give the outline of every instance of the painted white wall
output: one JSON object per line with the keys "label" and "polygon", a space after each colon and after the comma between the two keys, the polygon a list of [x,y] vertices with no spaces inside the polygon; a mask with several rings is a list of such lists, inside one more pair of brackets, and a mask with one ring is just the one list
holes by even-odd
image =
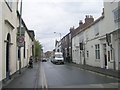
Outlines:
{"label": "painted white wall", "polygon": [[104,25],[105,31],[101,30],[101,35],[105,35],[103,34],[111,32],[115,30],[114,20],[114,16],[113,11],[114,10],[118,7],[118,3],[116,2],[110,3],[112,2],[104,2],[104,17],[105,15],[104,21]]}
{"label": "painted white wall", "polygon": [[113,43],[113,47],[115,51],[114,50],[115,56],[115,64],[117,71],[119,69],[120,61],[120,30],[119,32],[117,31],[113,33],[113,39],[112,43],[113,41],[112,45]]}
{"label": "painted white wall", "polygon": [[[72,50],[73,54],[72,52],[73,56],[72,54],[73,58],[73,62],[75,62],[79,64],[81,61],[81,64],[84,64],[84,56],[85,58],[85,63],[88,65],[98,67],[103,67],[103,63],[104,63],[103,61],[101,52],[102,50],[101,51],[102,47],[101,49],[102,46],[100,41],[99,39],[103,36],[99,35],[102,34],[100,32],[101,30],[105,30],[103,25],[104,21],[102,18],[101,20],[90,27],[88,28],[84,31],[78,34],[77,36],[73,37],[72,42]],[[80,56],[80,51],[78,47],[78,51],[75,46],[79,46],[79,43],[83,41],[84,42],[85,52],[85,56],[83,55],[83,51],[81,51],[81,55]],[[95,45],[98,44],[100,45],[100,59],[96,59],[95,56],[96,58],[95,53]],[[96,36],[96,34],[95,36],[96,29],[99,33],[100,34]],[[86,54],[87,50],[89,53],[89,57],[87,57],[87,52]]]}
{"label": "painted white wall", "polygon": [[[17,16],[17,12],[16,14],[17,8],[17,2],[13,2],[12,5],[13,5],[12,8],[12,13],[6,4],[4,0],[1,4],[0,2],[0,31],[1,29],[0,36],[0,51],[1,49],[0,56],[0,71],[3,71],[1,72],[0,73],[2,77],[0,77],[0,81],[6,78],[6,42],[3,41],[7,39],[7,34],[10,33],[11,39],[11,43],[12,43],[14,44],[10,46],[10,63],[9,61],[10,67],[10,73],[11,75],[15,73],[18,69],[19,70],[18,52],[17,41],[16,43],[17,28],[19,25],[19,18]],[[26,58],[24,58],[23,53],[23,46],[21,49],[21,58],[22,68],[26,66],[28,64],[29,58],[32,54],[32,41],[29,35],[28,34],[27,30],[25,33],[26,49]],[[13,28],[7,23],[5,23],[5,20],[8,20],[10,23],[14,28]]]}
{"label": "painted white wall", "polygon": [[[11,38],[11,43],[13,43],[13,45],[11,45],[10,50],[11,50],[10,53],[10,74],[12,74],[16,72],[16,63],[15,65],[16,61],[16,30],[17,32],[16,27],[16,22],[17,16],[16,12],[17,8],[17,3],[15,2],[13,2],[12,11],[12,13],[6,4],[5,1],[3,1],[2,6],[2,50],[1,48],[2,52],[2,61],[3,59],[2,64],[2,79],[6,78],[6,43],[3,41],[6,40],[8,32],[9,34],[10,32]],[[9,25],[5,23],[5,20],[8,20],[14,27],[13,31],[12,29]]]}
{"label": "painted white wall", "polygon": [[[101,67],[101,64],[102,60],[100,59],[96,59],[95,52],[95,45],[98,44],[100,45],[100,49],[101,47],[99,39],[100,35],[95,36],[96,29],[98,31],[99,31],[104,28],[101,26],[100,26],[102,22],[103,24],[102,20],[100,21],[96,23],[92,26],[87,29],[86,29],[85,33],[85,37],[87,40],[86,44],[85,45],[85,55],[86,59],[85,57],[86,63],[88,65],[97,67]],[[89,53],[89,57],[87,57],[87,50]],[[101,48],[100,51],[101,53]]]}
{"label": "painted white wall", "polygon": [[72,38],[72,61],[75,63],[79,64],[80,62],[80,55],[79,42],[79,36],[76,35],[76,36]]}
{"label": "painted white wall", "polygon": [[[88,36],[88,41],[86,45],[86,50],[90,51],[89,52],[89,56],[86,60],[86,64],[93,66],[104,68],[105,68],[105,61],[103,51],[104,53],[103,49],[104,51],[103,46],[103,44],[106,44],[107,45],[105,36],[107,31],[104,25],[105,25],[105,19],[104,18],[102,19],[98,22],[89,28],[84,32],[87,32]],[[98,60],[96,60],[95,55],[95,45],[98,44],[100,45],[100,59]],[[113,61],[111,58],[110,61],[108,61],[108,57],[107,58],[107,68],[109,69],[113,69]],[[99,31],[99,35],[95,36],[95,32],[97,26],[97,30]],[[106,52],[110,51],[110,47],[107,46],[106,51]],[[106,53],[107,55],[108,56],[108,53]]]}
{"label": "painted white wall", "polygon": [[[73,62],[78,63],[79,63],[79,59],[81,58],[78,53],[81,52],[77,50],[75,46],[77,46],[80,41],[76,38],[79,37],[81,41],[82,39],[82,35],[84,35],[85,49],[85,54],[88,50],[89,52],[89,57],[87,57],[86,53],[85,56],[86,64],[93,66],[104,68],[105,67],[105,63],[103,51],[103,44],[106,44],[107,46],[106,48],[106,52],[110,51],[110,47],[108,46],[106,42],[106,33],[110,33],[114,31],[115,29],[116,31],[116,27],[114,21],[114,17],[113,10],[117,9],[118,3],[116,3],[104,2],[104,14],[105,14],[103,19],[102,19],[98,22],[93,25],[85,30],[84,33],[78,34],[77,36],[73,37],[72,42],[72,52]],[[116,34],[112,36],[112,44],[115,50],[116,69],[118,69],[119,55],[118,55],[120,51],[119,50],[119,39],[115,40],[115,35],[118,35]],[[100,46],[100,59],[98,60],[95,59],[95,44],[99,44]],[[114,58],[110,58],[110,60],[109,62],[107,58],[107,68],[109,69],[113,69],[114,67],[114,62],[113,64]],[[96,32],[95,30],[99,31],[99,35],[95,36],[95,32]],[[108,57],[108,52],[107,55]]]}
{"label": "painted white wall", "polygon": [[[26,66],[28,64],[30,56],[32,55],[32,41],[27,32],[25,32],[26,52],[27,55],[26,55]],[[27,54],[28,53],[28,54]]]}
{"label": "painted white wall", "polygon": [[21,64],[22,66],[21,65],[22,68],[28,65],[30,56],[32,56],[32,40],[29,35],[27,31],[25,31],[25,59],[24,56],[24,47],[21,48]]}
{"label": "painted white wall", "polygon": [[[119,50],[118,52],[119,48],[119,41],[118,37],[115,36],[118,36],[119,36],[120,34],[118,35],[118,34],[117,30],[115,33],[112,33],[110,32],[112,32],[118,29],[118,24],[115,24],[114,19],[114,12],[113,14],[114,10],[116,10],[118,7],[118,2],[111,2],[113,3],[109,2],[104,2],[105,14],[104,22],[106,22],[104,24],[106,25],[105,28],[108,33],[110,33],[112,34],[110,35],[112,35],[112,45],[114,49],[114,51],[113,56],[115,53],[115,58],[112,60],[115,61],[116,70],[118,70],[119,66],[118,63],[119,65],[119,54],[118,56],[119,52]],[[108,67],[108,68],[113,69],[113,65],[110,64],[115,62],[111,62]]]}
{"label": "painted white wall", "polygon": [[[2,50],[2,3],[0,3],[0,50]],[[2,51],[0,51],[0,89],[2,89],[2,82],[1,84],[2,76]]]}
{"label": "painted white wall", "polygon": [[[21,68],[26,67],[28,65],[30,56],[32,55],[32,42],[33,44],[32,40],[29,35],[27,31],[25,29],[25,59],[24,56],[24,47],[21,48],[21,66],[22,64]],[[17,66],[17,70],[19,70],[19,65],[18,56],[16,56],[17,58],[17,64],[16,62]],[[19,27],[19,18],[17,16],[17,27]],[[17,48],[17,51],[16,51],[18,55],[18,46]]]}
{"label": "painted white wall", "polygon": [[59,40],[55,47],[55,49],[56,53],[59,48],[60,53],[62,51],[61,48],[61,42]]}
{"label": "painted white wall", "polygon": [[[80,62],[80,64],[84,64],[85,57],[84,54],[84,50],[80,50],[80,47],[79,50],[79,57],[78,55]],[[79,43],[83,43],[82,42],[84,43],[83,48],[86,48],[84,47],[85,45],[84,41],[85,43],[85,32],[82,32],[78,34],[79,36]]]}

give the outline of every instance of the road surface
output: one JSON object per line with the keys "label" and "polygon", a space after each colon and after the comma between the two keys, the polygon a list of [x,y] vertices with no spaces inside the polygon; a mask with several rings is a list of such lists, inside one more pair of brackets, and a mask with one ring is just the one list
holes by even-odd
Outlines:
{"label": "road surface", "polygon": [[35,90],[37,88],[118,88],[118,80],[114,78],[107,76],[92,72],[91,71],[83,70],[77,67],[72,66],[68,64],[60,65],[56,65],[50,62],[43,62],[39,63],[39,62],[33,65],[35,66],[32,69],[28,68],[20,75],[19,75],[15,78],[3,88],[33,88]]}

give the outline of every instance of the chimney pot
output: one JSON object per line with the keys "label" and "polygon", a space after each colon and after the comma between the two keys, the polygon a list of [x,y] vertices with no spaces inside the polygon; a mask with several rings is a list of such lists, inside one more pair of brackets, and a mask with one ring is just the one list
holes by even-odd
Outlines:
{"label": "chimney pot", "polygon": [[86,15],[85,22],[85,24],[89,24],[93,22],[94,20],[93,16],[91,15]]}
{"label": "chimney pot", "polygon": [[72,27],[70,27],[70,31],[71,33],[74,29],[74,26]]}
{"label": "chimney pot", "polygon": [[93,18],[92,14],[91,16],[90,14],[90,18]]}
{"label": "chimney pot", "polygon": [[103,10],[102,15],[104,15],[104,7]]}
{"label": "chimney pot", "polygon": [[79,26],[81,26],[83,23],[81,19],[79,22]]}

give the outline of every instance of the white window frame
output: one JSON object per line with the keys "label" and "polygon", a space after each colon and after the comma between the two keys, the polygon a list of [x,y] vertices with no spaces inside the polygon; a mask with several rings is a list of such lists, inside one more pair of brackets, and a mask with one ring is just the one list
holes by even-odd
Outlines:
{"label": "white window frame", "polygon": [[100,44],[96,44],[95,47],[95,57],[96,59],[100,59]]}
{"label": "white window frame", "polygon": [[[117,7],[114,11],[113,9],[114,19],[115,24],[116,23],[120,22],[120,7]],[[119,12],[119,13],[118,14],[118,12]]]}
{"label": "white window frame", "polygon": [[94,28],[94,32],[95,36],[98,36],[99,34],[99,24],[97,24],[99,23],[95,24]]}

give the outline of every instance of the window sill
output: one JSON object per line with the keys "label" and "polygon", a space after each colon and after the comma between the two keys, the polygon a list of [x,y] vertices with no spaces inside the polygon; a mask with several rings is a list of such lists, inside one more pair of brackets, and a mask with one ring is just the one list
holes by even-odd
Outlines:
{"label": "window sill", "polygon": [[100,59],[95,59],[96,62],[100,62]]}

